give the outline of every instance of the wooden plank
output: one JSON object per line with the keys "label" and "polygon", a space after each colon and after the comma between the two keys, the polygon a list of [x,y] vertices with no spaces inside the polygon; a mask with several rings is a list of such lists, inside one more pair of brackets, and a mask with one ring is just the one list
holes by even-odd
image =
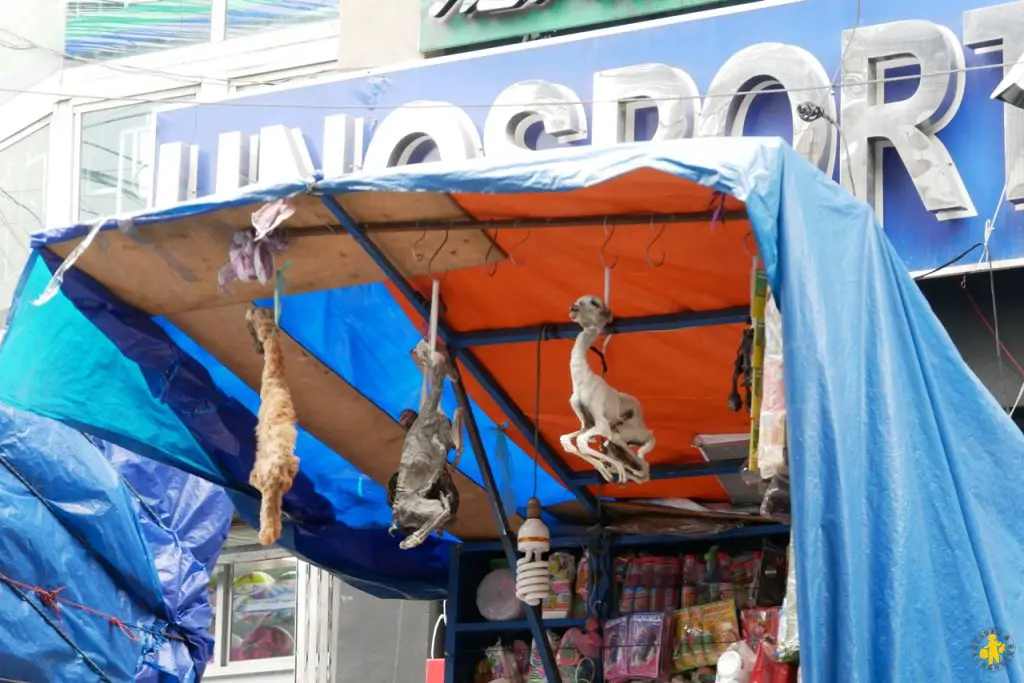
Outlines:
{"label": "wooden plank", "polygon": [[[288,335],[283,333],[282,341],[288,382],[301,426],[377,483],[385,485],[399,465],[405,432],[396,422]],[[244,319],[247,302],[219,308],[170,315],[171,322],[203,347],[253,389],[259,391],[264,357],[255,353]],[[498,538],[485,490],[461,473],[454,472],[454,480],[460,494],[460,506],[457,523],[450,531],[463,540]],[[515,529],[523,522],[518,516],[511,521]]]}
{"label": "wooden plank", "polygon": [[[75,265],[108,288],[123,301],[152,315],[167,315],[234,304],[272,296],[274,284],[234,283],[222,289],[218,282],[218,272],[227,260],[239,209],[231,209],[231,221],[217,213],[137,229],[136,238],[114,230],[101,233]],[[326,234],[307,211],[283,224],[295,236],[277,262],[291,261],[286,273],[288,294],[325,290],[383,281],[387,278],[368,255],[340,227],[338,234]],[[402,232],[374,235],[374,239],[408,278],[427,274],[429,261],[445,239],[443,230],[426,233]],[[433,265],[434,272],[482,266],[492,240],[480,230],[451,231]],[[49,245],[50,250],[65,259],[80,240]],[[488,257],[493,263],[505,257],[497,247]],[[301,236],[302,228],[317,228],[316,233]]]}

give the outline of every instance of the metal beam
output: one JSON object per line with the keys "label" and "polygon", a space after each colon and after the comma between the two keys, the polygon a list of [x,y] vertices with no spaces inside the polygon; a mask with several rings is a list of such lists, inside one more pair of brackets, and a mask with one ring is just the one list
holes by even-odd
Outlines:
{"label": "metal beam", "polygon": [[[534,431],[534,423],[516,404],[479,360],[466,348],[454,347],[454,352],[470,373],[488,392],[498,406],[525,438],[532,442]],[[588,491],[573,481],[575,474],[555,450],[541,437],[538,441],[538,454],[551,468],[559,479],[570,489],[593,516],[598,517],[598,507],[596,498]]]}
{"label": "metal beam", "polygon": [[[743,466],[747,463],[747,459],[732,459],[718,461],[656,466],[651,467],[650,474],[650,480],[656,480],[690,478],[706,476],[722,476],[739,474]],[[591,486],[606,483],[596,471],[573,472],[569,479],[575,484],[581,486]]]}
{"label": "metal beam", "polygon": [[[516,547],[513,543],[513,537],[508,518],[505,512],[494,475],[487,457],[466,389],[460,373],[454,384],[455,391],[458,402],[465,414],[466,431],[480,471],[499,533],[499,539],[510,568],[516,568],[518,559]],[[524,611],[533,638],[549,681],[560,681],[560,675],[553,656],[550,645],[545,633],[539,608],[524,605]]]}
{"label": "metal beam", "polygon": [[[409,282],[374,241],[368,235],[364,229],[353,220],[332,196],[323,196],[322,200],[346,231],[386,274],[390,280],[424,319],[429,319],[429,302]],[[519,429],[525,438],[532,440],[533,425],[500,386],[469,349],[460,349],[453,343],[456,336],[444,320],[438,320],[438,334],[447,345],[452,346],[452,350]],[[541,440],[539,445],[540,455],[561,480],[591,515],[598,516],[597,499],[586,489],[575,485],[560,474],[568,476],[571,472],[564,462],[550,446]]]}
{"label": "metal beam", "polygon": [[[714,310],[667,314],[617,319],[605,329],[612,334],[669,331],[710,326],[743,323],[749,318],[749,306]],[[515,343],[536,342],[540,335],[541,326],[524,326],[520,327],[455,333],[450,345],[458,347],[474,347]],[[580,329],[576,322],[544,325],[545,339],[573,339],[579,334]]]}
{"label": "metal beam", "polygon": [[748,220],[745,210],[717,212],[709,211],[693,213],[650,214],[636,215],[600,215],[560,218],[547,218],[504,220],[471,220],[375,222],[368,222],[361,227],[370,234],[381,232],[418,232],[434,230],[440,231],[508,229],[534,229],[600,226],[656,225],[686,223],[710,223],[716,220],[725,222]]}

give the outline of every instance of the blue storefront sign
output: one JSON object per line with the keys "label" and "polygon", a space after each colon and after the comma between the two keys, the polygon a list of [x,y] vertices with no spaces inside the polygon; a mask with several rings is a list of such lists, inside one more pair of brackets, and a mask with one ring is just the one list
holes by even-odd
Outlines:
{"label": "blue storefront sign", "polygon": [[[620,28],[424,62],[408,67],[161,112],[157,118],[158,204],[180,200],[191,191],[201,195],[320,168],[330,175],[431,160],[532,153],[531,148],[710,135],[782,135],[805,157],[876,208],[893,243],[912,271],[932,269],[985,239],[985,224],[1006,195],[989,240],[992,259],[1007,266],[1024,257],[1024,204],[1024,113],[989,98],[1007,68],[1024,53],[1024,1],[995,5],[965,0],[940,0],[927,4],[905,0],[863,4],[818,0],[771,0]],[[842,96],[828,87],[842,60]],[[960,265],[976,264],[983,251],[976,248]],[[841,124],[841,136],[829,119]]]}

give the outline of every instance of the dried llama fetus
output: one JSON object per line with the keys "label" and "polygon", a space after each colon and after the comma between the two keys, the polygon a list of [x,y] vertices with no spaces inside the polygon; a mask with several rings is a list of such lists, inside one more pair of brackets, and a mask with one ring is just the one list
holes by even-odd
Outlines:
{"label": "dried llama fetus", "polygon": [[246,321],[257,351],[265,356],[260,391],[260,403],[256,433],[256,455],[249,483],[262,493],[259,538],[262,545],[272,545],[280,536],[282,528],[282,497],[291,487],[299,467],[299,460],[294,454],[297,436],[296,413],[286,381],[283,355],[280,338],[271,309],[252,306],[246,312]]}
{"label": "dried llama fetus", "polygon": [[450,421],[439,406],[445,379],[457,380],[454,369],[444,355],[437,352],[431,354],[428,343],[421,340],[414,352],[414,356],[425,372],[430,372],[430,389],[406,435],[398,471],[389,484],[389,501],[392,505],[393,519],[389,532],[400,530],[411,534],[400,543],[400,549],[409,549],[420,545],[430,533],[452,522],[458,505],[458,493],[446,470],[448,451],[456,449],[456,465],[461,454],[462,445],[461,434],[463,415],[461,408],[457,409]]}
{"label": "dried llama fetus", "polygon": [[[573,388],[570,404],[580,421],[580,430],[560,437],[563,449],[588,461],[610,483],[613,479],[613,467],[620,483],[628,481],[643,482],[649,480],[649,466],[645,458],[655,445],[653,433],[646,427],[640,402],[632,396],[615,390],[600,376],[593,372],[588,362],[588,350],[611,320],[611,313],[598,296],[586,295],[578,299],[570,309],[570,319],[580,325],[582,329],[576,340],[570,359],[570,370]],[[600,452],[589,443],[595,437],[603,437],[605,441]],[[630,446],[639,447],[634,455]]]}

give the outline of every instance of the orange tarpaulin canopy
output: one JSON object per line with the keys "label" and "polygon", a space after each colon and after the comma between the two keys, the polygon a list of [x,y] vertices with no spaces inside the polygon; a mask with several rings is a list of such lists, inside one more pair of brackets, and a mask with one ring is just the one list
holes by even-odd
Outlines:
{"label": "orange tarpaulin canopy", "polygon": [[[749,305],[754,244],[747,221],[722,219],[745,208],[735,197],[724,198],[695,183],[653,169],[641,169],[602,183],[567,192],[516,194],[450,194],[451,199],[475,221],[520,221],[605,216],[609,219],[578,227],[504,227],[488,231],[509,259],[495,266],[440,273],[444,318],[455,333],[566,323],[570,304],[582,294],[603,295],[605,263],[611,268],[610,306],[616,319],[710,311]],[[653,466],[703,461],[693,442],[697,434],[737,433],[749,429],[748,415],[729,411],[726,400],[743,324],[733,324],[615,335],[606,352],[607,379],[612,386],[639,399],[658,443],[647,459]],[[560,450],[559,436],[576,430],[579,424],[568,403],[572,390],[568,369],[572,340],[546,340],[540,347],[540,434],[576,472],[588,470],[589,464]],[[514,403],[532,418],[536,408],[537,364],[535,343],[519,342],[478,347],[474,353]],[[690,497],[708,500],[727,500],[716,477],[651,481],[641,485],[604,484],[600,494],[617,497]],[[471,397],[498,423],[509,420],[486,390],[464,372]],[[687,214],[710,216],[721,207],[721,216],[700,221],[666,222],[657,216]],[[392,284],[392,293],[415,322],[425,321]],[[412,279],[417,290],[429,300],[431,277]],[[509,433],[527,453],[532,453],[531,439],[513,430]],[[651,216],[649,225],[634,219],[624,226],[616,223],[617,217]],[[600,361],[594,353],[591,366],[600,373]]]}

